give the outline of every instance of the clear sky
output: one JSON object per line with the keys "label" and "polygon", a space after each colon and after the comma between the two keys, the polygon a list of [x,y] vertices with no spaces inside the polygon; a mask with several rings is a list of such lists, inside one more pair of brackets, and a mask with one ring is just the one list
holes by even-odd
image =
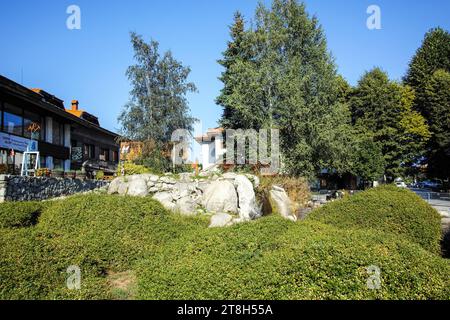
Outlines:
{"label": "clear sky", "polygon": [[[118,130],[117,117],[122,107],[127,101],[130,87],[124,71],[132,62],[133,53],[129,41],[129,31],[136,31],[148,39],[152,38],[160,42],[161,50],[171,49],[174,56],[192,69],[190,80],[197,85],[199,92],[189,96],[190,107],[194,116],[202,120],[203,128],[214,127],[222,109],[215,105],[214,101],[222,85],[217,79],[222,69],[216,62],[225,48],[234,11],[239,9],[249,21],[252,17],[258,0],[70,0],[48,0],[30,1],[16,0],[12,1],[0,1],[0,74],[29,87],[39,87],[63,99],[68,107],[72,99],[78,99],[81,107],[98,116],[102,126],[114,131]],[[308,12],[317,15],[326,33],[330,50],[335,58],[338,70],[351,84],[355,84],[363,72],[375,66],[381,66],[393,79],[402,79],[410,59],[420,44],[426,31],[437,26],[450,30],[450,0],[306,0]],[[368,30],[366,26],[367,15],[366,10],[370,4],[377,4],[381,10],[382,30]],[[74,4],[81,8],[81,30],[67,30],[67,7]]]}

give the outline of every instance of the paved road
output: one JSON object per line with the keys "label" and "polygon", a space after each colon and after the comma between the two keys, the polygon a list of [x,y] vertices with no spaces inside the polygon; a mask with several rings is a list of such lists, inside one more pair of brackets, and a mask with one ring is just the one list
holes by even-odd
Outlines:
{"label": "paved road", "polygon": [[420,196],[425,200],[432,206],[439,211],[441,211],[446,212],[450,214],[450,194],[448,193],[442,193],[434,192],[430,190],[423,189],[419,189],[411,188],[413,189],[409,189],[414,192]]}

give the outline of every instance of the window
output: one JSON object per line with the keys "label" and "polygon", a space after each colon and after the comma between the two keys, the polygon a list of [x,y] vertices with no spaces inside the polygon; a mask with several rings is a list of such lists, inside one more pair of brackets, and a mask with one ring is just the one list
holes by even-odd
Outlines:
{"label": "window", "polygon": [[20,108],[7,103],[4,104],[5,110],[4,108],[3,125],[4,131],[5,131],[9,133],[21,136],[23,135],[23,126],[22,109]]}
{"label": "window", "polygon": [[112,161],[114,162],[118,162],[119,158],[118,160],[118,151],[112,151]]}
{"label": "window", "polygon": [[53,169],[56,170],[63,170],[63,161],[62,159],[58,159],[54,158],[53,161]]}
{"label": "window", "polygon": [[46,159],[46,157],[42,156],[40,156],[40,167],[43,168],[47,168]]}
{"label": "window", "polygon": [[52,138],[53,144],[59,145],[63,145],[64,143],[64,134],[63,125],[60,123],[54,120],[53,119],[52,128]]}
{"label": "window", "polygon": [[100,154],[100,160],[105,161],[109,161],[109,149],[102,148]]}
{"label": "window", "polygon": [[91,159],[95,159],[95,146],[90,144],[85,144],[84,147],[84,154],[85,158]]}
{"label": "window", "polygon": [[39,140],[43,138],[43,135],[41,134],[43,125],[43,120],[39,115],[26,111],[25,110],[24,117],[24,136],[28,138],[30,138],[34,140]]}

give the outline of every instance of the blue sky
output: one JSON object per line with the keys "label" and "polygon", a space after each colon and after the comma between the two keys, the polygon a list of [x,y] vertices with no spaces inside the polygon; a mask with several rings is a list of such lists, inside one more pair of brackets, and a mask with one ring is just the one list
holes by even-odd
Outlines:
{"label": "blue sky", "polygon": [[[29,1],[0,1],[0,31],[2,43],[0,50],[0,74],[29,87],[39,87],[63,99],[68,107],[71,99],[79,99],[81,107],[98,116],[102,126],[114,131],[118,130],[117,117],[122,107],[127,101],[130,87],[124,71],[133,62],[129,36],[129,31],[136,31],[148,39],[152,38],[160,42],[161,50],[171,49],[174,56],[192,69],[190,80],[197,85],[199,93],[189,95],[190,106],[194,116],[202,120],[202,128],[214,127],[222,109],[213,103],[222,85],[217,79],[222,69],[215,61],[220,58],[229,37],[229,27],[235,10],[241,10],[248,22],[252,17],[258,0],[108,0],[51,0]],[[326,33],[330,50],[335,58],[338,70],[351,84],[355,84],[363,72],[375,66],[381,66],[394,79],[401,79],[414,52],[420,45],[426,31],[436,25],[450,30],[450,0],[411,1],[403,0],[306,0],[308,12],[317,15]],[[67,30],[66,25],[66,9],[71,3],[81,7],[81,30]],[[375,4],[381,8],[382,30],[368,30],[366,26],[367,6]]]}

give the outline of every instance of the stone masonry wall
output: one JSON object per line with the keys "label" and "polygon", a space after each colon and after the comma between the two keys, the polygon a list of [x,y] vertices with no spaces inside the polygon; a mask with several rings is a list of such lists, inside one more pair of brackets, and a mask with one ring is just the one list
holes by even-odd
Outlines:
{"label": "stone masonry wall", "polygon": [[93,180],[85,180],[65,178],[35,177],[26,177],[18,176],[0,175],[0,202],[11,201],[20,201],[43,200],[63,196],[71,195],[76,193],[89,191],[95,189],[104,187],[105,189],[110,182]]}

